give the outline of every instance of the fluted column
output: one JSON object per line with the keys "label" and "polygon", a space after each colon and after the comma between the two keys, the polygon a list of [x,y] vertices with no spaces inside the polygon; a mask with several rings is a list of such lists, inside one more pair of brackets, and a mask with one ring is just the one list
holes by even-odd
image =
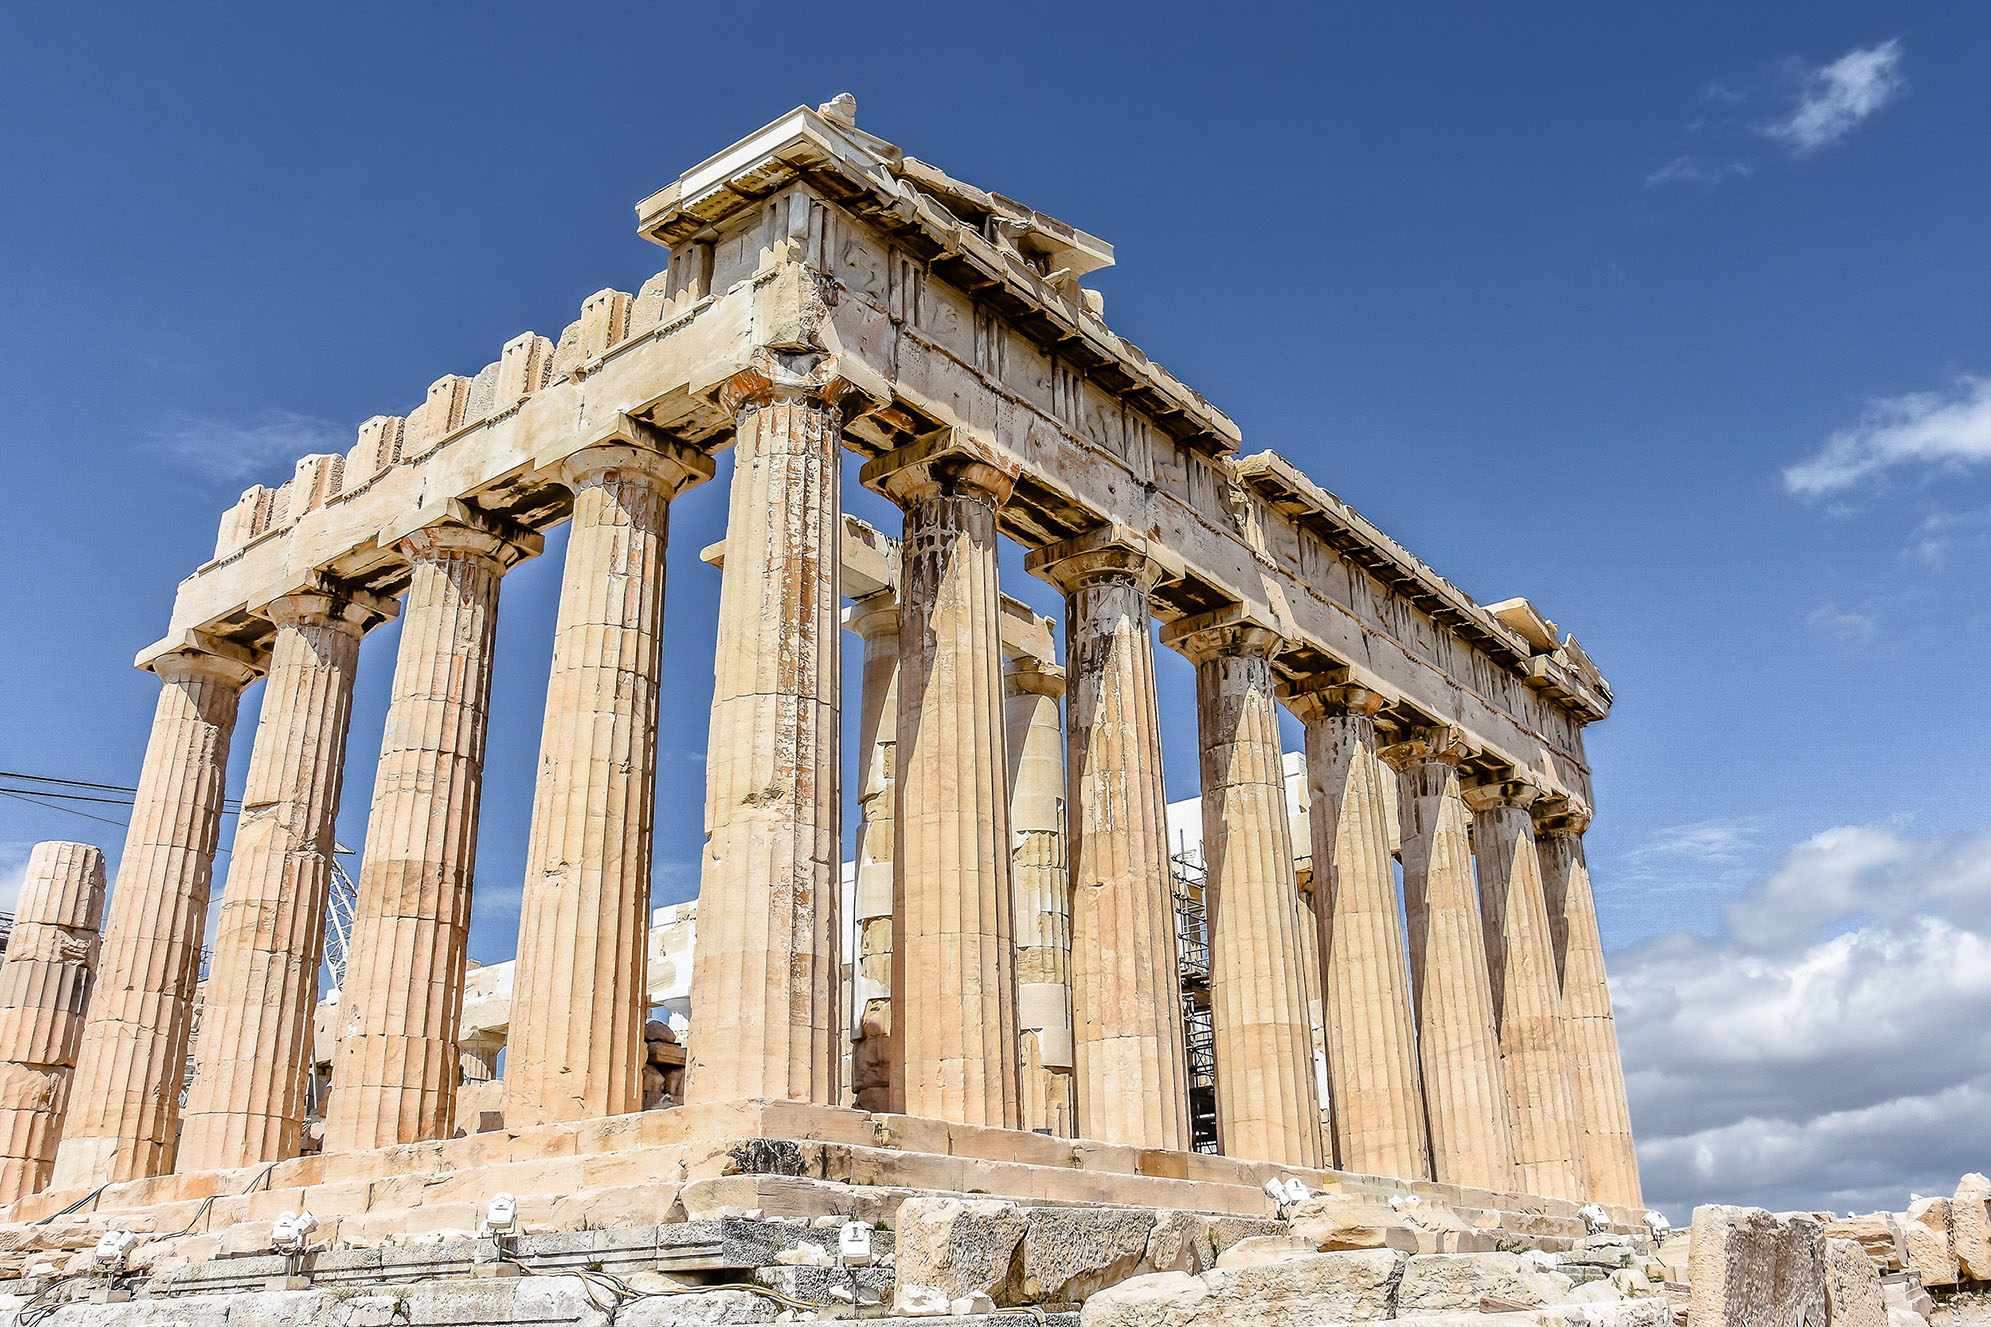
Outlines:
{"label": "fluted column", "polygon": [[47,1187],[69,1097],[71,1078],[97,958],[105,888],[104,856],[95,846],[51,840],[37,844],[31,852],[0,977],[0,1205]]}
{"label": "fluted column", "polygon": [[1309,1167],[1324,1163],[1300,929],[1301,915],[1291,847],[1271,655],[1280,642],[1274,631],[1224,610],[1170,624],[1163,639],[1195,660],[1208,903],[1219,1138],[1226,1156]]}
{"label": "fluted column", "polygon": [[1159,555],[1132,531],[1107,530],[1034,551],[1025,563],[1066,595],[1068,847],[1071,862],[1072,1010],[1080,1136],[1114,1143],[1188,1151],[1190,1145],[1185,1050],[1149,601],[1150,591],[1166,573]]}
{"label": "fluted column", "polygon": [[890,590],[860,601],[846,611],[845,623],[864,640],[860,727],[865,759],[855,857],[854,919],[857,951],[853,957],[852,1100],[857,1109],[894,1112],[892,1063],[893,843],[896,803],[895,754],[900,606]]}
{"label": "fluted column", "polygon": [[1310,796],[1314,912],[1323,985],[1323,1019],[1330,1093],[1335,1166],[1344,1170],[1409,1179],[1429,1177],[1430,1161],[1403,930],[1400,918],[1383,765],[1378,755],[1375,719],[1384,697],[1359,686],[1310,683],[1294,692],[1287,704],[1304,721]]}
{"label": "fluted column", "polygon": [[1510,780],[1467,786],[1463,794],[1475,817],[1474,835],[1480,908],[1509,1109],[1510,1135],[1518,1189],[1527,1193],[1574,1199],[1583,1194],[1581,1140],[1568,1083],[1562,1040],[1562,1010],[1547,912],[1529,808],[1540,792],[1525,782]]}
{"label": "fluted column", "polygon": [[97,978],[78,1052],[68,1111],[50,1185],[59,1189],[86,1188],[172,1171],[179,1146],[180,1092],[184,1079],[192,1009],[222,808],[229,747],[242,690],[259,670],[246,654],[217,642],[191,642],[148,662],[161,687],[109,912]]}
{"label": "fluted column", "polygon": [[701,874],[686,1101],[694,1103],[746,1097],[838,1103],[843,1040],[841,1005],[841,487],[842,428],[854,397],[839,379],[788,379],[770,369],[736,376],[726,394],[737,421],[708,748],[705,855]]}
{"label": "fluted column", "polygon": [[539,535],[504,528],[467,510],[402,539],[396,547],[411,563],[396,665],[362,862],[351,948],[337,1015],[339,1033],[325,1127],[325,1151],[339,1151],[451,1136],[460,1068],[457,1039],[462,1003],[500,577],[513,562],[540,550]]}
{"label": "fluted column", "polygon": [[196,1075],[189,1093],[177,1167],[181,1172],[244,1166],[296,1156],[301,1148],[312,1030],[356,660],[363,631],[395,615],[396,605],[353,590],[322,587],[285,595],[263,610],[277,632],[217,926],[212,964],[203,999]]}
{"label": "fluted column", "polygon": [[560,470],[575,494],[557,616],[523,889],[503,1102],[508,1127],[630,1113],[641,1106],[642,1030],[647,1014],[646,967],[669,503],[679,491],[711,476],[711,459],[624,419],[615,436],[568,456]]}
{"label": "fluted column", "polygon": [[1411,976],[1418,1022],[1418,1041],[1434,1179],[1441,1183],[1511,1192],[1515,1182],[1506,1097],[1474,875],[1468,810],[1461,794],[1457,765],[1468,751],[1455,729],[1424,729],[1382,753],[1397,768],[1402,862]]}
{"label": "fluted column", "polygon": [[1533,807],[1537,847],[1561,990],[1563,1040],[1569,1084],[1580,1129],[1588,1197],[1601,1202],[1632,1207],[1642,1207],[1642,1196],[1602,945],[1583,841],[1590,814],[1568,798],[1539,800]]}
{"label": "fluted column", "polygon": [[898,816],[895,838],[895,912],[900,922],[893,955],[896,1068],[904,1085],[897,1096],[907,1113],[966,1124],[1016,1128],[1020,1120],[1014,904],[999,631],[996,508],[1008,493],[1013,474],[967,439],[948,434],[902,448],[864,466],[864,483],[889,495],[906,513],[901,544],[901,618],[897,740]]}
{"label": "fluted column", "polygon": [[1065,694],[1065,671],[1030,658],[1016,659],[1003,674],[1012,825],[1022,1127],[1062,1137],[1075,1136],[1071,971],[1071,921],[1068,900],[1064,755],[1059,701]]}

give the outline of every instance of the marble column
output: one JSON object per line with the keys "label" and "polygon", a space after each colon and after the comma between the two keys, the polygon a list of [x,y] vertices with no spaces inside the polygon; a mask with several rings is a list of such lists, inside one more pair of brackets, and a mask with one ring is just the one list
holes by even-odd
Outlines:
{"label": "marble column", "polygon": [[700,884],[686,1099],[691,1104],[748,1097],[839,1103],[845,1017],[841,1012],[841,465],[844,421],[855,399],[842,381],[786,379],[770,373],[746,372],[732,380],[725,397],[737,421],[708,748],[707,839]]}
{"label": "marble column", "polygon": [[1150,591],[1166,573],[1163,561],[1132,531],[1106,530],[1034,551],[1025,567],[1056,585],[1066,596],[1068,845],[1071,866],[1072,1010],[1080,1136],[1112,1143],[1186,1151],[1190,1142],[1184,1036],[1149,602]]}
{"label": "marble column", "polygon": [[1513,1190],[1515,1178],[1496,1024],[1475,887],[1469,812],[1461,794],[1457,764],[1469,752],[1456,729],[1436,728],[1419,731],[1382,753],[1397,770],[1405,908],[1433,1177],[1441,1183],[1505,1192]]}
{"label": "marble column", "polygon": [[1562,998],[1562,1030],[1569,1084],[1580,1129],[1588,1197],[1600,1202],[1637,1208],[1643,1203],[1602,945],[1583,841],[1590,813],[1567,797],[1540,800],[1531,808]]}
{"label": "marble column", "polygon": [[339,1032],[325,1126],[325,1151],[363,1149],[452,1135],[455,1125],[458,1047],[500,578],[509,565],[540,550],[539,535],[502,526],[465,508],[452,519],[410,534],[395,546],[412,567],[362,862],[351,948],[336,1021]]}
{"label": "marble column", "polygon": [[901,617],[897,747],[898,817],[895,838],[895,913],[900,923],[893,954],[896,1068],[905,1113],[965,1124],[1013,1128],[1020,1126],[1015,930],[999,620],[996,508],[1007,496],[1014,473],[962,435],[941,435],[889,453],[864,466],[863,482],[893,498],[906,514],[901,545]]}
{"label": "marble column", "polygon": [[147,663],[162,685],[108,915],[96,982],[78,1052],[66,1119],[50,1185],[62,1189],[81,1189],[168,1173],[174,1168],[179,1143],[180,1105],[195,990],[223,802],[228,753],[242,690],[261,669],[247,654],[219,642],[191,640]]}
{"label": "marble column", "polygon": [[1271,656],[1280,640],[1272,630],[1223,610],[1170,624],[1162,638],[1195,661],[1210,939],[1219,1139],[1225,1156],[1314,1168],[1324,1163],[1302,947],[1301,916],[1291,844]]}
{"label": "marble column", "polygon": [[859,1110],[897,1111],[892,1092],[893,837],[896,808],[895,755],[900,606],[891,591],[884,591],[861,600],[846,611],[845,622],[864,642],[859,739],[864,743],[864,774],[860,794],[860,820],[856,837],[854,897],[856,952],[853,957],[852,1064],[851,1100]]}
{"label": "marble column", "polygon": [[710,458],[625,419],[616,436],[576,452],[561,463],[561,478],[574,489],[573,510],[563,570],[525,871],[502,1108],[507,1127],[599,1117],[639,1110],[648,1000],[646,968],[669,507],[677,493],[713,474]]}
{"label": "marble column", "polygon": [[67,1106],[73,1069],[98,952],[105,888],[104,858],[96,847],[73,842],[52,841],[35,844],[29,858],[4,962],[0,964],[0,1205],[47,1187]]}
{"label": "marble column", "polygon": [[1004,674],[1005,713],[1013,850],[1022,1127],[1060,1137],[1075,1137],[1071,971],[1071,940],[1064,801],[1066,788],[1060,702],[1065,693],[1065,670],[1028,657],[1014,660]]}
{"label": "marble column", "polygon": [[1341,1169],[1405,1179],[1428,1178],[1430,1160],[1404,934],[1400,916],[1383,764],[1379,757],[1375,721],[1385,697],[1359,686],[1315,682],[1296,689],[1287,702],[1305,725],[1313,878],[1312,901],[1323,985],[1323,1014],[1335,1165]]}
{"label": "marble column", "polygon": [[1463,795],[1473,811],[1479,900],[1509,1110],[1510,1138],[1518,1189],[1525,1193],[1572,1199],[1583,1197],[1581,1140],[1567,1079],[1562,1042],[1562,1011],[1547,911],[1529,807],[1540,791],[1526,782],[1508,780],[1467,786]]}
{"label": "marble column", "polygon": [[320,587],[287,594],[264,609],[276,635],[215,935],[212,965],[203,998],[196,1075],[189,1091],[177,1169],[183,1172],[248,1166],[295,1156],[301,1151],[312,1034],[355,666],[363,632],[394,615],[397,605],[355,590]]}

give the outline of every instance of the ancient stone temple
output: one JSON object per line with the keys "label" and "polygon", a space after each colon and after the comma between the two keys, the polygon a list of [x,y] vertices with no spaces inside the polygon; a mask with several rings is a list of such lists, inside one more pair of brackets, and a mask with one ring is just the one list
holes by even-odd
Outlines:
{"label": "ancient stone temple", "polygon": [[[633,1189],[664,1210],[852,1211],[850,1193],[927,1191],[1259,1213],[1272,1175],[1567,1224],[1584,1201],[1637,1228],[1639,1189],[1583,841],[1592,803],[1583,729],[1608,714],[1611,692],[1581,647],[1522,599],[1478,604],[1265,444],[1306,452],[1316,438],[1245,440],[1229,418],[1109,328],[1086,276],[1113,262],[1110,244],[959,179],[860,129],[848,98],[787,114],[640,202],[639,231],[670,251],[668,267],[634,294],[601,290],[557,339],[524,333],[474,376],[441,376],[408,414],[368,419],[348,454],[305,456],[279,488],[254,487],[223,517],[214,556],[182,582],[165,636],[138,656],[161,688],[49,1190],[13,1209],[30,1220],[96,1191],[104,1212],[200,1199],[239,1221],[282,1205],[236,1195],[290,1193],[354,1228],[511,1189],[532,1219],[557,1225],[586,1194]],[[664,590],[673,504],[733,449],[723,565],[684,1105],[641,1112]],[[460,1044],[494,630],[503,576],[569,522],[531,822],[501,1108],[484,1131],[459,1135]],[[1199,740],[1218,1156],[1193,1154],[1155,666],[1158,648],[1186,659]],[[306,1084],[335,821],[348,741],[380,744],[320,1155],[305,1156]],[[384,733],[349,731],[361,637],[398,615],[401,633]],[[889,549],[843,516],[844,454],[904,515]],[[997,553],[1007,539],[1063,598],[1063,621],[1042,620],[1003,595]],[[214,888],[222,899],[190,1090],[180,1103],[203,921]],[[1310,820],[1288,823],[1280,711],[1303,722]],[[223,789],[238,700],[263,686],[244,789]],[[214,860],[225,791],[244,802],[223,881]],[[844,707],[861,714],[860,786],[844,781]],[[858,828],[851,917],[839,873],[847,819]],[[846,629],[864,639],[862,677],[841,668]]]}

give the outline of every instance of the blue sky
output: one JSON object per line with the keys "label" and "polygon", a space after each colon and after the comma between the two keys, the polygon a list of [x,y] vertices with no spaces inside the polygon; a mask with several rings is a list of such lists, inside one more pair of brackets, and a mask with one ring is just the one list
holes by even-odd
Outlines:
{"label": "blue sky", "polygon": [[[1965,960],[1990,929],[1985,577],[1991,570],[1991,249],[1983,244],[1991,16],[1976,6],[1426,6],[1199,9],[1017,4],[993,13],[853,5],[793,17],[642,6],[38,7],[14,15],[0,58],[0,446],[6,450],[9,575],[0,579],[0,769],[126,784],[135,778],[156,689],[128,660],[163,629],[174,583],[210,553],[219,514],[248,483],[281,481],[305,451],[346,449],[361,418],[410,410],[443,372],[474,373],[520,330],[556,335],[594,289],[637,287],[666,257],[634,234],[633,202],[790,106],[854,92],[862,125],[960,177],[1011,195],[1113,241],[1119,266],[1096,277],[1115,327],[1238,419],[1250,447],[1281,450],[1483,602],[1523,593],[1581,639],[1617,689],[1617,712],[1589,732],[1599,803],[1590,843],[1648,1156],[1681,1201],[1758,1160],[1793,1205],[1831,1200],[1776,1164],[1770,1139],[1870,1137],[1847,1112],[1979,1110],[1991,1097],[1991,1046],[1978,1045],[1938,1084],[1886,1075],[1856,1102],[1820,1086],[1845,1077],[1822,1049],[1719,1119],[1697,1104],[1696,1073],[1693,997],[1735,1007],[1719,973],[1749,970],[1769,1030],[1800,973],[1852,1020],[1879,998],[1833,956],[1901,974]],[[561,540],[505,587],[474,956],[510,954]],[[694,557],[723,521],[723,472],[675,508],[657,902],[694,892],[716,576]],[[385,628],[364,649],[340,834],[360,844],[395,638]],[[0,881],[37,838],[81,836],[117,853],[122,831],[0,798]],[[1908,1130],[1872,1198],[1962,1168],[1936,1122]],[[1194,734],[1180,716],[1165,735],[1172,796],[1195,794]],[[1958,1017],[1985,1023],[1991,992],[1957,974]],[[1049,612],[1057,604],[1009,558],[1004,585]],[[895,515],[850,482],[848,507],[889,526]],[[236,788],[248,754],[254,692],[235,749]],[[1188,686],[1187,665],[1164,657],[1164,685]]]}

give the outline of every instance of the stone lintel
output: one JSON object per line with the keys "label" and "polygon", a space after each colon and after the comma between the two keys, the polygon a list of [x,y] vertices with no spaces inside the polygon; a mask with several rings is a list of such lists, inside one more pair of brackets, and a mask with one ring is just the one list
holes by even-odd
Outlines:
{"label": "stone lintel", "polygon": [[1347,681],[1344,676],[1329,675],[1314,676],[1280,686],[1279,693],[1282,704],[1303,721],[1335,715],[1350,714],[1373,718],[1391,703],[1391,697],[1375,689]]}
{"label": "stone lintel", "polygon": [[266,672],[269,662],[268,651],[251,651],[220,637],[196,629],[184,628],[140,650],[134,660],[135,668],[164,676],[167,669],[210,669],[242,686]]}
{"label": "stone lintel", "polygon": [[538,531],[532,531],[452,497],[437,506],[430,521],[393,542],[394,550],[411,560],[451,552],[461,552],[488,557],[504,570],[543,552],[544,538]]}
{"label": "stone lintel", "polygon": [[1116,522],[1032,551],[1025,558],[1025,570],[1044,578],[1066,594],[1076,585],[1095,576],[1122,576],[1135,578],[1148,591],[1160,583],[1184,580],[1188,571],[1181,557],[1160,540]]}
{"label": "stone lintel", "polygon": [[315,572],[291,588],[273,598],[257,614],[272,622],[323,620],[353,628],[356,634],[362,634],[376,626],[399,617],[400,606],[397,599],[335,582]]}
{"label": "stone lintel", "polygon": [[1490,778],[1463,782],[1461,793],[1469,808],[1476,812],[1510,808],[1525,809],[1537,801],[1542,795],[1542,790],[1532,782],[1519,778]]}
{"label": "stone lintel", "polygon": [[1005,684],[1015,690],[1061,699],[1066,690],[1066,673],[1063,667],[1040,659],[1026,657],[1015,659],[1005,674]]}
{"label": "stone lintel", "polygon": [[1284,630],[1263,620],[1246,605],[1232,604],[1204,613],[1178,619],[1164,626],[1160,634],[1161,643],[1196,661],[1225,654],[1255,654],[1270,657],[1279,651],[1286,637]]}
{"label": "stone lintel", "polygon": [[1475,753],[1463,730],[1454,725],[1441,724],[1414,728],[1405,732],[1399,741],[1384,748],[1380,753],[1384,759],[1399,769],[1411,764],[1428,760],[1457,764],[1471,757]]}
{"label": "stone lintel", "polygon": [[865,463],[859,479],[867,487],[906,507],[923,495],[935,491],[969,491],[980,494],[993,506],[1001,506],[1008,498],[1022,467],[1019,462],[1005,451],[963,429],[946,429],[926,436]]}
{"label": "stone lintel", "polygon": [[1578,799],[1565,795],[1544,795],[1533,803],[1530,809],[1534,818],[1537,835],[1542,837],[1565,836],[1580,836],[1586,831],[1592,816],[1591,808]]}

